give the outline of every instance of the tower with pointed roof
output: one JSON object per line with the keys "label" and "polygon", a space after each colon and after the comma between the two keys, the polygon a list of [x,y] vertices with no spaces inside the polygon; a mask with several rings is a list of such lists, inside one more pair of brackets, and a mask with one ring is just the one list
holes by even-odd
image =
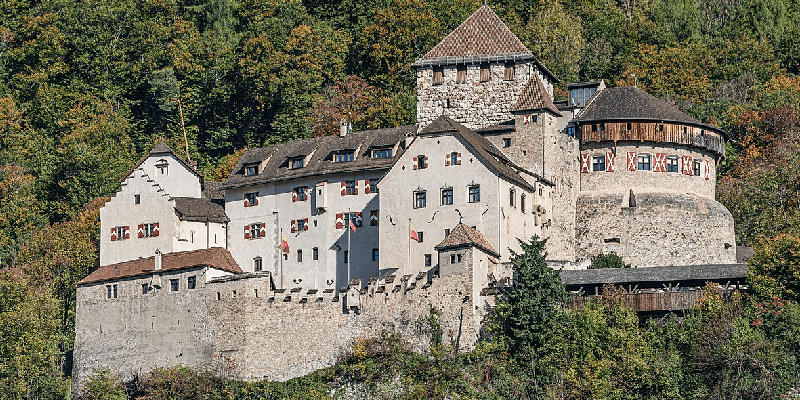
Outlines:
{"label": "tower with pointed roof", "polygon": [[534,55],[488,6],[483,5],[425,55],[415,61],[417,80],[417,119],[421,128],[440,116],[445,115],[472,129],[478,129],[510,120],[512,116],[512,109],[523,89],[532,77],[540,80],[547,93],[552,96],[554,83],[559,81]]}

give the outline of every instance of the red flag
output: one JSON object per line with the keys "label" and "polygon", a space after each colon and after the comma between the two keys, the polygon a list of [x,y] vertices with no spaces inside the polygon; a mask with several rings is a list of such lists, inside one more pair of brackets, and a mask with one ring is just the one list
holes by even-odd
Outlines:
{"label": "red flag", "polygon": [[351,230],[355,233],[357,229],[353,222],[353,218],[352,215],[350,219],[349,217],[349,226]]}
{"label": "red flag", "polygon": [[410,238],[415,240],[418,242],[419,242],[419,238],[417,232],[414,230],[413,225],[412,223],[410,226]]}
{"label": "red flag", "polygon": [[281,247],[284,253],[284,254],[288,255],[289,253],[289,246],[287,241],[285,235],[282,235],[282,238]]}

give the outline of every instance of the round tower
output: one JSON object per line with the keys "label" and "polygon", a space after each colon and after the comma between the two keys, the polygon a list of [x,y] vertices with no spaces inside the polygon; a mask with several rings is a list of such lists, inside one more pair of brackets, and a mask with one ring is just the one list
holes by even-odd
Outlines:
{"label": "round tower", "polygon": [[573,121],[580,141],[580,190],[576,203],[576,257],[580,260],[600,254],[614,252],[635,266],[656,266],[734,263],[736,259],[733,219],[729,211],[715,200],[716,168],[724,156],[725,133],[716,127],[704,124],[640,89],[631,86],[600,90]]}

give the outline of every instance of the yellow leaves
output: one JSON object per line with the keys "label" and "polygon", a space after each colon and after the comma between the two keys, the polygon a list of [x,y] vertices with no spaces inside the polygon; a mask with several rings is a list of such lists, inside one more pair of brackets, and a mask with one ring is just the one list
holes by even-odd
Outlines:
{"label": "yellow leaves", "polygon": [[710,56],[709,51],[703,44],[695,43],[683,43],[677,46],[658,47],[645,44],[640,46],[635,61],[627,67],[619,79],[615,80],[615,85],[632,85],[634,80],[634,73],[639,87],[657,95],[666,96],[671,99],[698,103],[709,99],[713,86],[708,74],[709,69],[714,68],[714,59]]}

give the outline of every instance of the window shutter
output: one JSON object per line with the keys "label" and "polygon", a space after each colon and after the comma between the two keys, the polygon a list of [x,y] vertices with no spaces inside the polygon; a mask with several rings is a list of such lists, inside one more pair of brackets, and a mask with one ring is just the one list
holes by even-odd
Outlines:
{"label": "window shutter", "polygon": [[291,233],[295,233],[297,229],[297,224],[296,220],[292,220],[291,223]]}
{"label": "window shutter", "polygon": [[266,235],[266,228],[264,223],[262,221],[260,224],[260,229],[259,233],[260,237],[265,237]]}
{"label": "window shutter", "polygon": [[456,165],[461,165],[461,153],[459,152],[458,154],[457,152]]}
{"label": "window shutter", "polygon": [[614,161],[615,157],[613,152],[607,152],[606,155],[606,172],[614,172]]}
{"label": "window shutter", "polygon": [[370,180],[366,180],[364,181],[365,189],[365,194],[369,194],[371,193]]}
{"label": "window shutter", "polygon": [[523,118],[523,123],[526,124],[530,124],[531,120],[531,116],[529,115],[524,115]]}
{"label": "window shutter", "polygon": [[636,153],[634,152],[627,152],[627,169],[630,171],[635,171],[637,166],[636,163]]}
{"label": "window shutter", "polygon": [[450,166],[451,162],[451,154],[446,154],[445,157],[445,166]]}
{"label": "window shutter", "polygon": [[244,207],[248,207],[250,206],[249,204],[249,200],[245,198],[244,203]]}
{"label": "window shutter", "polygon": [[418,165],[418,157],[414,157],[413,160],[413,164],[412,169],[415,170],[417,169]]}
{"label": "window shutter", "polygon": [[362,218],[362,212],[356,212],[355,223],[356,227],[361,227],[363,219]]}
{"label": "window shutter", "polygon": [[666,172],[666,154],[664,153],[655,153],[654,166],[654,172]]}
{"label": "window shutter", "polygon": [[125,226],[125,239],[130,239],[130,226]]}
{"label": "window shutter", "polygon": [[336,226],[335,224],[336,229],[342,229],[344,225],[343,222],[343,213],[337,213],[336,216]]}
{"label": "window shutter", "polygon": [[590,154],[586,153],[582,153],[581,156],[581,172],[584,173],[588,173],[589,171],[589,164]]}
{"label": "window shutter", "polygon": [[357,195],[358,193],[358,180],[355,180],[354,183],[354,193],[352,194]]}
{"label": "window shutter", "polygon": [[682,159],[682,173],[686,175],[692,175],[693,173],[692,157],[690,156],[683,156]]}
{"label": "window shutter", "polygon": [[294,190],[292,192],[292,202],[296,202],[298,201],[298,197],[297,192],[298,191]]}
{"label": "window shutter", "polygon": [[111,241],[116,241],[117,239],[117,237],[116,228],[111,228]]}
{"label": "window shutter", "polygon": [[159,236],[159,224],[157,221],[154,225],[153,236]]}
{"label": "window shutter", "polygon": [[258,198],[257,196],[254,200],[254,202],[253,206],[257,206],[258,204]]}
{"label": "window shutter", "polygon": [[428,168],[428,158],[429,157],[425,156],[423,158],[423,164],[424,168]]}
{"label": "window shutter", "polygon": [[378,210],[372,210],[370,214],[370,225],[373,226],[378,226]]}
{"label": "window shutter", "polygon": [[246,239],[250,239],[250,227],[249,225],[245,225],[244,228],[244,238]]}
{"label": "window shutter", "polygon": [[304,220],[304,226],[303,230],[306,231],[307,231],[309,226],[308,223],[308,218],[307,218],[305,219]]}
{"label": "window shutter", "polygon": [[143,224],[139,224],[138,227],[138,238],[143,238],[144,236],[143,228]]}
{"label": "window shutter", "polygon": [[704,163],[705,168],[704,169],[704,176],[705,180],[709,180],[710,178],[710,165],[708,160],[705,160]]}
{"label": "window shutter", "polygon": [[343,181],[341,183],[341,196],[345,196],[346,192],[346,183],[347,182]]}

